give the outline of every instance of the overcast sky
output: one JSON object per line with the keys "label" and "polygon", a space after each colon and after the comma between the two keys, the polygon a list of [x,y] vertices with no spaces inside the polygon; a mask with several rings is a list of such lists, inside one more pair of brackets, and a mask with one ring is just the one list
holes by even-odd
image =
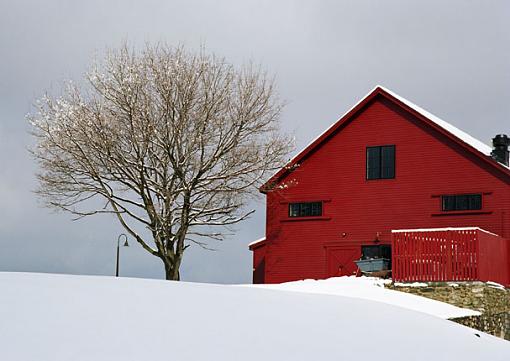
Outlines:
{"label": "overcast sky", "polygon": [[[114,274],[116,238],[122,231],[113,218],[101,217],[73,222],[70,216],[53,212],[41,207],[32,192],[36,185],[34,175],[35,166],[26,149],[31,143],[25,115],[33,110],[32,103],[46,90],[58,90],[62,81],[69,78],[79,82],[94,56],[125,41],[135,45],[160,41],[196,48],[204,43],[209,50],[223,56],[236,65],[251,59],[262,64],[277,77],[280,94],[289,103],[283,114],[284,130],[295,133],[298,150],[320,133],[377,84],[383,85],[489,144],[492,135],[510,132],[510,1],[505,1],[146,1],[12,1],[0,0],[0,271],[27,271],[110,275]],[[219,245],[214,253],[193,248],[185,257],[182,274],[184,280],[229,283],[249,282],[251,278],[251,255],[247,248],[249,242],[265,235],[264,201],[252,205],[257,211],[251,219],[238,226],[237,234]],[[132,242],[132,246],[121,250],[121,274],[126,276],[163,278],[163,265]]]}

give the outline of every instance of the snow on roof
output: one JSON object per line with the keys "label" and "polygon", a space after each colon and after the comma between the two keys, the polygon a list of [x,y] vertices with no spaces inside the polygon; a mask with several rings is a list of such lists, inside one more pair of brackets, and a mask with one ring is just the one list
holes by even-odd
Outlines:
{"label": "snow on roof", "polygon": [[386,88],[379,85],[375,88],[380,88],[414,110],[449,132],[466,143],[479,151],[485,155],[490,156],[492,149],[490,146],[475,138],[470,135],[438,117],[427,111],[410,101],[406,99]]}
{"label": "snow on roof", "polygon": [[[405,98],[380,85],[377,85],[341,116],[339,119],[342,119],[354,109],[376,90],[380,89],[392,96],[428,119],[483,154],[487,156],[491,155],[492,148],[488,145],[459,129],[453,125],[422,108]],[[329,132],[338,123],[338,119],[324,131],[317,136],[290,159],[286,166],[293,164],[294,160],[305,150],[325,134]],[[268,179],[272,179],[280,171],[278,171]],[[499,164],[506,168],[510,169],[510,167],[500,163]]]}
{"label": "snow on roof", "polygon": [[265,241],[265,237],[263,237],[258,239],[254,241],[253,241],[247,245],[249,246],[247,247],[250,247],[262,242]]}
{"label": "snow on roof", "polygon": [[496,234],[481,228],[477,227],[444,227],[442,228],[430,228],[412,229],[408,229],[392,230],[392,233],[416,232],[425,232],[444,231],[455,231],[474,230],[478,230],[492,235],[499,236]]}

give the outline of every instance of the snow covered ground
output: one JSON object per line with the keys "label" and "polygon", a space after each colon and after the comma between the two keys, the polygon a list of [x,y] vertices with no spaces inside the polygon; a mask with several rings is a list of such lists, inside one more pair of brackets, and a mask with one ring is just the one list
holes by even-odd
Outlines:
{"label": "snow covered ground", "polygon": [[510,342],[480,332],[428,314],[366,299],[314,293],[294,292],[253,287],[244,287],[122,278],[18,273],[0,273],[0,360],[13,361],[37,361],[190,360],[356,360],[361,359],[394,360],[510,360]]}
{"label": "snow covered ground", "polygon": [[461,308],[445,303],[407,293],[390,290],[384,288],[384,284],[390,282],[379,278],[369,277],[337,277],[324,280],[307,280],[269,285],[247,285],[247,286],[290,291],[310,293],[334,295],[357,298],[381,302],[390,304],[412,310],[422,312],[442,318],[447,319],[468,316],[479,315],[481,312]]}

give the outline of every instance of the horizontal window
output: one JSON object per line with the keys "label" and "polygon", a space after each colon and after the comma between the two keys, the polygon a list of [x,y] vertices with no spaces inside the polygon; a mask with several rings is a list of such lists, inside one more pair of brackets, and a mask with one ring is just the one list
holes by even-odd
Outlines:
{"label": "horizontal window", "polygon": [[478,210],[482,209],[482,194],[462,194],[460,195],[445,195],[441,196],[442,202],[442,211],[457,211],[474,210]]}
{"label": "horizontal window", "polygon": [[366,180],[379,179],[390,179],[395,178],[395,145],[387,145],[389,146],[384,146],[366,147]]}
{"label": "horizontal window", "polygon": [[289,217],[303,217],[318,216],[322,216],[322,202],[302,202],[300,203],[289,203]]}
{"label": "horizontal window", "polygon": [[362,254],[361,259],[371,259],[384,258],[391,259],[391,245],[362,245],[361,248]]}

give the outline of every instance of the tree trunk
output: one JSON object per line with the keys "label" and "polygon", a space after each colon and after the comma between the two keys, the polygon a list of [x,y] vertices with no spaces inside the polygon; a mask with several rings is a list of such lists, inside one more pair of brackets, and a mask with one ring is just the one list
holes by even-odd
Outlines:
{"label": "tree trunk", "polygon": [[171,264],[171,261],[167,260],[163,260],[163,261],[165,268],[165,276],[166,280],[180,281],[180,274],[179,270],[175,265]]}

